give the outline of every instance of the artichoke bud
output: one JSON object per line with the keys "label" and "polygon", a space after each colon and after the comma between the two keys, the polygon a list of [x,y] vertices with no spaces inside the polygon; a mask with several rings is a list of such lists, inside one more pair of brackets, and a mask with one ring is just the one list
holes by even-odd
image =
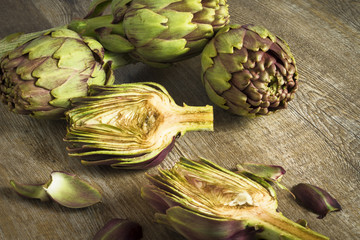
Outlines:
{"label": "artichoke bud", "polygon": [[51,199],[61,205],[70,208],[82,208],[90,206],[97,203],[101,201],[101,195],[99,191],[86,182],[82,180],[75,175],[63,172],[55,171],[51,173],[51,179],[47,182],[43,184],[21,184],[11,180],[10,183],[16,192],[21,196],[28,198],[35,199],[39,199],[42,201],[48,201]]}
{"label": "artichoke bud", "polygon": [[83,35],[95,37],[102,43],[107,50],[119,53],[129,52],[130,56],[135,60],[157,67],[164,67],[168,66],[172,63],[187,59],[201,53],[207,42],[213,37],[215,32],[229,22],[229,17],[228,6],[225,0],[174,0],[151,1],[135,0],[113,0],[111,4],[112,14],[95,17],[102,13],[109,1],[105,0],[95,0],[91,6],[89,16],[95,16],[92,18],[81,20],[75,20],[69,24],[69,28]]}
{"label": "artichoke bud", "polygon": [[275,195],[271,194],[270,185],[266,185],[255,176],[254,180],[246,175],[238,174],[223,168],[207,160],[192,161],[181,157],[179,162],[170,170],[159,169],[159,173],[155,175],[146,174],[151,184],[142,189],[142,198],[159,212],[155,214],[156,221],[175,230],[188,239],[204,240],[239,239],[327,239],[326,237],[288,219],[277,211],[277,200]]}
{"label": "artichoke bud", "polygon": [[109,86],[91,86],[90,90],[91,96],[73,99],[74,108],[67,112],[68,130],[65,140],[73,144],[68,148],[69,155],[80,157],[85,165],[110,165],[115,168],[126,168],[130,169],[143,168],[148,168],[158,164],[162,161],[174,145],[176,137],[184,134],[188,131],[203,130],[213,130],[213,112],[211,106],[198,107],[186,106],[181,107],[176,104],[164,87],[155,83],[133,83]]}
{"label": "artichoke bud", "polygon": [[316,186],[310,184],[301,183],[294,186],[291,190],[294,195],[295,195],[297,203],[310,211],[319,215],[318,218],[321,219],[325,217],[329,212],[336,211],[340,211],[341,207],[337,200],[333,198],[330,194],[323,189]]}
{"label": "artichoke bud", "polygon": [[104,49],[100,43],[93,39],[88,37],[82,37],[72,30],[62,28],[49,31],[38,37],[27,42],[6,54],[0,61],[0,92],[2,101],[9,106],[9,109],[17,113],[30,115],[34,117],[41,118],[56,119],[64,117],[64,113],[70,106],[70,98],[77,97],[86,96],[88,92],[88,88],[90,84],[104,85],[111,84],[115,81],[111,68],[111,61],[104,63]]}
{"label": "artichoke bud", "polygon": [[94,237],[93,240],[139,240],[143,237],[142,228],[138,223],[125,219],[114,218],[107,222],[103,227],[103,228],[98,231]]}
{"label": "artichoke bud", "polygon": [[288,102],[292,100],[298,87],[298,75],[294,57],[285,41],[271,33],[263,27],[250,25],[228,25],[221,29],[211,41],[206,46],[203,51],[201,59],[202,69],[202,80],[209,98],[217,105],[235,114],[244,116],[253,117],[268,114],[287,107]]}
{"label": "artichoke bud", "polygon": [[124,15],[123,22],[127,39],[135,46],[135,50],[130,55],[137,60],[155,66],[177,62],[194,56],[200,54],[206,44],[213,36],[215,31],[229,22],[229,18],[228,7],[225,0],[217,0],[187,1],[183,0],[177,1],[172,0],[158,1],[151,1],[133,0]]}

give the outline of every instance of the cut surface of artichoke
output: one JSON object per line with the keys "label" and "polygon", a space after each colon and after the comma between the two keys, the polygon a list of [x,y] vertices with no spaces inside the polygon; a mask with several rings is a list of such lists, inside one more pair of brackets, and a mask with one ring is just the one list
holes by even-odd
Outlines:
{"label": "cut surface of artichoke", "polygon": [[327,239],[326,237],[302,226],[284,217],[277,209],[277,200],[275,192],[270,185],[260,178],[255,181],[242,174],[237,174],[221,167],[207,160],[192,161],[181,157],[179,162],[170,170],[159,169],[159,175],[147,175],[151,184],[142,189],[142,197],[159,212],[155,214],[157,222],[165,224],[177,231],[188,239],[236,239],[235,236],[242,236],[255,237],[254,232],[248,230],[256,228],[256,239]]}
{"label": "cut surface of artichoke", "polygon": [[69,149],[70,155],[82,157],[84,164],[106,164],[114,167],[133,168],[144,168],[160,162],[172,148],[175,136],[184,135],[186,131],[203,130],[213,130],[213,115],[211,106],[199,107],[185,106],[181,107],[177,105],[165,89],[161,85],[153,83],[133,83],[111,86],[91,86],[92,96],[73,99],[74,109],[67,112],[68,125],[68,133],[65,140],[74,144]]}

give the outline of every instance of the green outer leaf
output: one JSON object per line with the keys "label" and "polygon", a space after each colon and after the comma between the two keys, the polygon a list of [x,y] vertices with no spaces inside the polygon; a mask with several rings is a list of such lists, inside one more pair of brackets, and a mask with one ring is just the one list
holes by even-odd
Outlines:
{"label": "green outer leaf", "polygon": [[[127,38],[131,41],[134,46],[139,47],[143,46],[151,41],[163,32],[169,28],[163,25],[169,21],[166,17],[156,13],[148,9],[138,9],[134,13],[128,12],[125,17],[123,24]],[[146,19],[151,19],[151,21],[146,21]]]}
{"label": "green outer leaf", "polygon": [[185,47],[186,45],[186,40],[184,39],[166,40],[158,39],[154,39],[154,40],[147,44],[146,46],[142,47],[137,47],[136,50],[141,56],[147,59],[151,59],[153,61],[169,61],[169,59],[174,59],[188,52],[190,49]]}
{"label": "green outer leaf", "polygon": [[24,184],[20,184],[12,180],[10,182],[11,185],[18,194],[24,197],[36,199],[40,199],[42,201],[47,201],[50,199],[49,198],[46,192],[43,188],[43,186],[42,184],[38,185],[32,185]]}
{"label": "green outer leaf", "polygon": [[84,181],[73,175],[67,173],[61,172],[51,172],[51,179],[48,183],[44,185],[44,189],[50,197],[61,205],[71,208],[82,208],[90,206],[97,203],[101,201],[101,196],[100,192]]}
{"label": "green outer leaf", "polygon": [[49,31],[53,31],[57,29],[63,27],[59,27],[57,28],[47,29],[47,30],[31,33],[26,33],[28,34],[22,33],[15,33],[7,36],[0,40],[0,58],[2,58],[5,54],[26,43],[49,32]]}

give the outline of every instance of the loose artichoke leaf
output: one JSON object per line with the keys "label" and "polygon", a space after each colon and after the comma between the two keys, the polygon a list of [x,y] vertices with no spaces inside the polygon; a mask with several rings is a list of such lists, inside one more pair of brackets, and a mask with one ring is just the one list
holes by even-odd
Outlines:
{"label": "loose artichoke leaf", "polygon": [[99,191],[84,181],[74,175],[62,172],[52,172],[50,181],[44,185],[44,189],[50,197],[61,205],[71,208],[82,208],[90,206],[95,204],[101,201],[101,195]]}
{"label": "loose artichoke leaf", "polygon": [[285,173],[286,173],[285,169],[280,166],[273,165],[269,165],[254,163],[248,163],[244,162],[246,163],[238,164],[236,166],[239,171],[247,171],[252,173],[267,180],[271,179],[272,180],[276,181],[280,181]]}
{"label": "loose artichoke leaf", "polygon": [[36,199],[40,199],[42,201],[48,201],[49,199],[49,197],[46,192],[43,188],[43,184],[34,185],[24,184],[20,184],[16,182],[13,180],[11,180],[10,183],[11,185],[18,194],[24,197]]}

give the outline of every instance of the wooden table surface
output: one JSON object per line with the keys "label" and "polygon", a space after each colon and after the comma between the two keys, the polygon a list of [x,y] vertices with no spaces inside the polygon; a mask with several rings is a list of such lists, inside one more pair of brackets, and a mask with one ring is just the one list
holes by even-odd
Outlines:
{"label": "wooden table surface", "polygon": [[[320,221],[315,215],[298,206],[287,192],[279,191],[279,210],[291,220],[306,219],[311,228],[334,239],[348,240],[360,239],[360,153],[360,80],[359,76],[360,26],[360,1],[348,0],[250,0],[229,0],[232,23],[252,23],[264,26],[287,41],[296,59],[300,76],[300,86],[295,98],[289,105],[288,109],[265,117],[250,119],[234,116],[218,107],[214,108],[215,132],[191,132],[179,139],[174,148],[160,166],[169,169],[181,156],[196,159],[199,155],[231,169],[241,162],[253,162],[282,165],[287,171],[282,183],[289,187],[301,182],[314,184],[328,190],[342,205],[343,211],[332,213]],[[152,240],[183,239],[182,237],[160,225],[153,222],[154,211],[140,197],[140,188],[147,183],[143,171],[124,171],[103,167],[85,167],[76,159],[69,157],[65,149],[67,145],[63,140],[66,125],[64,121],[39,120],[14,114],[1,104],[0,111],[0,239],[90,239],[111,218],[127,218],[142,224],[144,232],[144,239]],[[91,0],[0,0],[0,38],[15,32],[34,32],[68,23],[71,19],[84,16]],[[25,183],[39,183],[47,181],[50,173],[56,169],[74,173],[101,189],[104,202],[81,210],[68,209],[52,202],[43,202],[21,198],[11,188],[8,182],[12,179]],[[128,82],[153,81],[164,85],[178,104],[199,105],[211,104],[200,81],[200,58],[196,57],[165,69],[156,69],[140,64],[128,66],[116,71],[117,83]],[[158,170],[154,168],[148,171],[154,173]]]}

